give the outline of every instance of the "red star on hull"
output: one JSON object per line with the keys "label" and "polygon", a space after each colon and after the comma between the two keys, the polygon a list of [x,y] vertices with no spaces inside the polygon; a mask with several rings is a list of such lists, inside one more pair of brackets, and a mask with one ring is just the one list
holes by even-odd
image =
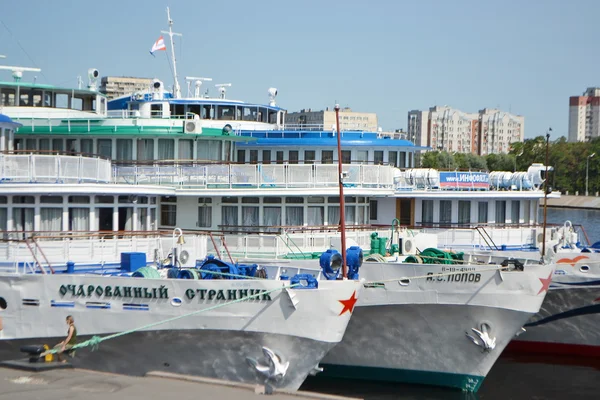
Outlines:
{"label": "red star on hull", "polygon": [[349,299],[345,300],[338,300],[343,306],[343,308],[339,315],[340,316],[346,312],[352,313],[354,307],[357,301],[356,295],[356,291],[354,291],[352,295]]}
{"label": "red star on hull", "polygon": [[542,284],[542,288],[539,290],[538,295],[545,291],[547,291],[549,287],[552,280],[552,271],[547,278],[538,278],[541,282]]}

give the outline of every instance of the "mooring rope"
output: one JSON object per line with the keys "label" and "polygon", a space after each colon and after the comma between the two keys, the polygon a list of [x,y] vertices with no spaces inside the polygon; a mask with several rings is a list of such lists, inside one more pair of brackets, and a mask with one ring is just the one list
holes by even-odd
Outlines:
{"label": "mooring rope", "polygon": [[[239,299],[224,303],[218,304],[214,306],[199,310],[175,317],[170,318],[128,330],[101,337],[99,336],[94,336],[90,339],[72,346],[69,351],[90,346],[92,350],[96,350],[102,342],[150,328],[170,322],[216,309],[247,300],[255,297],[259,297],[276,291],[292,288],[301,285],[301,283],[291,284],[291,285],[266,291],[244,297]],[[59,349],[50,349],[41,354],[41,357],[50,354],[58,353]]]}

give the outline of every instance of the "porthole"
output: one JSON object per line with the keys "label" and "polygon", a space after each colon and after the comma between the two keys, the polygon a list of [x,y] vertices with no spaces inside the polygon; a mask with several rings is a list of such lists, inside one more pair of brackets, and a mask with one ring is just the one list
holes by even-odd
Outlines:
{"label": "porthole", "polygon": [[7,304],[6,300],[2,297],[0,297],[0,310],[5,310],[7,308]]}
{"label": "porthole", "polygon": [[589,272],[590,267],[587,265],[582,265],[579,269],[580,271],[585,273]]}
{"label": "porthole", "polygon": [[174,297],[171,301],[172,306],[177,307],[181,306],[182,304],[182,299],[178,297]]}

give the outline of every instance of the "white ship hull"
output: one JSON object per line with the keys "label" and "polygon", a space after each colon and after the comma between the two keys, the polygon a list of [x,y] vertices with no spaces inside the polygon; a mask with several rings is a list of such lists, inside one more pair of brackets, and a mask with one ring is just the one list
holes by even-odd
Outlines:
{"label": "white ship hull", "polygon": [[[1,311],[0,354],[3,360],[19,358],[18,346],[24,344],[55,344],[66,336],[65,316],[72,315],[75,319],[80,342],[91,335],[105,336],[172,319],[168,322],[102,342],[98,350],[92,351],[90,347],[77,350],[73,361],[76,366],[114,372],[139,375],[152,370],[163,370],[252,383],[269,383],[276,387],[296,390],[325,354],[342,339],[351,314],[340,301],[349,299],[360,291],[360,283],[355,281],[319,282],[319,289],[285,289],[289,282],[269,280],[211,280],[153,279],[72,275],[68,274],[44,275],[0,275],[0,293],[7,306]],[[269,379],[254,368],[247,359],[253,359],[263,365],[268,365],[261,347],[272,349],[289,366],[283,376]],[[270,291],[253,300],[247,300],[217,308],[215,306],[253,294],[252,290]],[[208,310],[191,316],[185,315],[202,309]]]}
{"label": "white ship hull", "polygon": [[[498,265],[477,265],[451,266],[418,264],[364,263],[360,271],[361,278],[367,282],[342,342],[323,359],[324,375],[353,378],[394,381],[454,387],[469,391],[477,391],[491,368],[505,347],[526,322],[538,311],[546,293],[553,266],[525,265],[525,271],[493,271]],[[473,329],[482,330],[484,325],[490,340],[495,339],[495,346],[487,350]],[[447,273],[464,268],[465,273],[453,275]],[[422,278],[429,274],[448,274],[430,278]],[[375,285],[368,282],[385,282],[385,287]],[[477,339],[480,345],[474,343],[467,334]]]}

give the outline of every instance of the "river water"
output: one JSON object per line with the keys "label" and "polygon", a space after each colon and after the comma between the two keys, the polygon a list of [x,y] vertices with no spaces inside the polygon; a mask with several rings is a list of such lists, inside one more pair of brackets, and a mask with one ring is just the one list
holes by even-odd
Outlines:
{"label": "river water", "polygon": [[[534,399],[538,400],[581,399],[600,399],[600,359],[594,358],[584,359],[580,358],[502,355],[490,372],[477,394],[467,393],[455,390],[414,385],[310,377],[300,389],[305,390],[363,398],[367,400],[415,399],[448,400],[509,400]],[[600,241],[600,211],[556,209],[548,208],[547,221],[552,224],[563,224],[567,219],[574,224],[583,226],[591,242]]]}

